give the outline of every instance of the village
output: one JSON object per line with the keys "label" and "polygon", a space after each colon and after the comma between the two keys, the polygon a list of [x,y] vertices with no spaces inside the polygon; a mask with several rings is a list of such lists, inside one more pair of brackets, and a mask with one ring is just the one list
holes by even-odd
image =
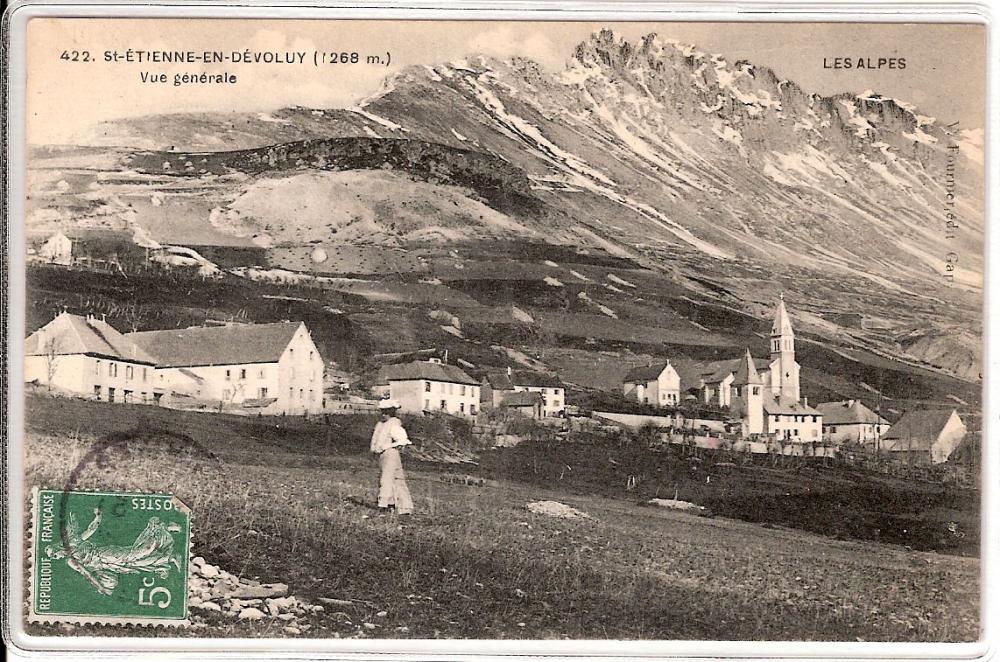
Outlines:
{"label": "village", "polygon": [[[668,356],[636,367],[621,366],[620,390],[596,404],[579,404],[578,393],[556,373],[515,364],[493,368],[478,366],[433,349],[371,357],[364,375],[345,371],[322,355],[304,321],[249,323],[222,320],[191,328],[122,331],[96,315],[61,312],[26,338],[25,381],[38,390],[99,401],[251,416],[324,417],[375,412],[380,398],[397,400],[404,414],[464,418],[503,443],[517,443],[519,436],[507,434],[512,422],[532,424],[566,436],[580,430],[654,431],[659,441],[709,449],[730,448],[748,455],[832,457],[849,452],[914,466],[942,465],[973,437],[955,408],[905,410],[893,423],[884,417],[876,401],[872,407],[857,399],[810,403],[809,394],[801,391],[792,319],[782,295],[774,304],[768,357],[754,357],[749,348],[731,347],[731,358],[703,363],[680,371]],[[213,277],[219,269],[192,249],[169,249],[91,232],[84,239],[105,247],[106,257],[78,257],[80,240],[58,232],[39,244],[30,257],[51,266],[122,269],[121,255],[199,271],[199,277]]]}

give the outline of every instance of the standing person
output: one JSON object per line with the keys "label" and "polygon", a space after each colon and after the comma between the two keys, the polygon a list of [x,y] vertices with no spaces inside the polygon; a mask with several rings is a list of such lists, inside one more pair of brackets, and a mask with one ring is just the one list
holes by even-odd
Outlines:
{"label": "standing person", "polygon": [[399,515],[410,515],[413,511],[413,504],[402,466],[399,448],[411,444],[402,422],[395,416],[400,406],[397,401],[389,399],[380,401],[381,420],[375,426],[371,441],[371,452],[379,455],[380,475],[378,506],[381,512],[386,512],[393,507]]}

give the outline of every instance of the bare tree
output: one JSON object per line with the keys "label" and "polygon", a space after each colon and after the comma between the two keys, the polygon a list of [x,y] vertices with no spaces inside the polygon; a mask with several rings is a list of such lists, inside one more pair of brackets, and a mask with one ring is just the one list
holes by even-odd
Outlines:
{"label": "bare tree", "polygon": [[52,388],[52,383],[57,372],[61,357],[60,352],[62,343],[59,337],[46,335],[42,343],[42,350],[45,362],[46,378],[46,386],[49,392]]}

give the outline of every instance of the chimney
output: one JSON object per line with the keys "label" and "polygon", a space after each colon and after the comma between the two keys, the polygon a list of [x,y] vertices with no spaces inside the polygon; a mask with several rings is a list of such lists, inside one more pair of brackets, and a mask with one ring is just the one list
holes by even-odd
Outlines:
{"label": "chimney", "polygon": [[508,377],[512,376],[512,369],[509,365],[507,368],[507,375]]}
{"label": "chimney", "polygon": [[808,398],[806,397],[803,398],[803,403],[805,407],[808,407]]}
{"label": "chimney", "polygon": [[855,400],[853,399],[849,399],[847,402],[847,408],[850,408],[854,406],[855,402]]}

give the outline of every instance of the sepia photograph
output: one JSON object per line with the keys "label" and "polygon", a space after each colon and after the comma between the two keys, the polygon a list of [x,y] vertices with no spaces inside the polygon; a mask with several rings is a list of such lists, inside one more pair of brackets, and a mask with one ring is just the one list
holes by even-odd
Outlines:
{"label": "sepia photograph", "polygon": [[8,251],[22,255],[24,296],[8,302],[22,312],[17,388],[23,388],[23,430],[16,444],[24,594],[12,603],[33,641],[128,637],[311,640],[630,640],[866,642],[979,642],[980,635],[987,80],[987,27],[981,23],[531,21],[34,17],[25,34],[24,214]]}

